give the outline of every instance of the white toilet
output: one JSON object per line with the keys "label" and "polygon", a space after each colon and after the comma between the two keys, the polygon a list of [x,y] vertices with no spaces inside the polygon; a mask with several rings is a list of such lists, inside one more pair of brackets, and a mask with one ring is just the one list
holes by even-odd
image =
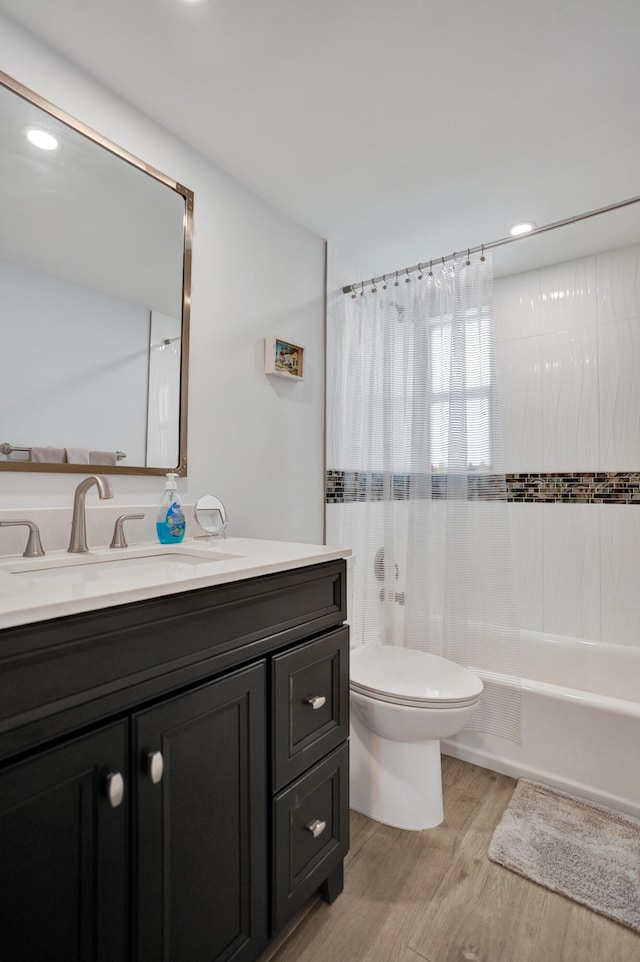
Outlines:
{"label": "white toilet", "polygon": [[394,646],[371,644],[352,649],[350,654],[351,726],[350,764],[350,804],[352,808],[376,820],[401,829],[420,830],[438,826],[444,819],[439,739],[455,736],[470,720],[484,690],[481,680],[469,670],[444,658],[426,652]]}

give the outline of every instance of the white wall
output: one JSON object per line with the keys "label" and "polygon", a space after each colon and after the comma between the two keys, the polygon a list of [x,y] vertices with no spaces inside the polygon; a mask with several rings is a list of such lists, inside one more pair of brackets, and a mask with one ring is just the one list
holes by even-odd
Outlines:
{"label": "white wall", "polygon": [[[508,473],[637,472],[640,466],[640,246],[633,246],[495,281],[496,340],[504,426],[506,469]],[[636,504],[512,503],[509,507],[523,628],[640,646],[640,593],[637,587],[640,564],[640,506]]]}
{"label": "white wall", "polygon": [[[172,136],[66,62],[0,15],[0,62],[4,71],[58,106],[195,192],[191,325],[188,477],[178,482],[184,501],[192,501],[205,491],[218,495],[228,507],[231,534],[315,542],[322,540],[324,479],[322,442],[324,241],[290,221]],[[0,473],[0,491],[3,507],[69,506],[79,476]],[[276,334],[306,347],[305,380],[299,384],[263,375],[263,337]],[[114,477],[116,502],[131,505],[159,501],[163,488],[162,478]]]}
{"label": "white wall", "polygon": [[[1,441],[18,446],[45,446],[126,452],[128,464],[145,464],[147,389],[149,346],[149,310],[0,260],[0,288],[2,351],[6,360],[0,380]],[[28,370],[16,358],[29,359]]]}

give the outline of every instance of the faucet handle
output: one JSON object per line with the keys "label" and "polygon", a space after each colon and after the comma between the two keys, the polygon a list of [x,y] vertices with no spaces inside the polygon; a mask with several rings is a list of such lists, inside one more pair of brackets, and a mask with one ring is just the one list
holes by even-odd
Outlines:
{"label": "faucet handle", "polygon": [[0,521],[0,526],[13,526],[24,525],[29,528],[29,534],[26,547],[23,553],[23,557],[43,557],[45,553],[41,542],[38,525],[34,522],[27,520],[14,520],[10,521]]}
{"label": "faucet handle", "polygon": [[115,523],[113,537],[109,548],[125,548],[128,546],[124,536],[124,532],[123,525],[126,520],[144,519],[146,514],[142,513],[143,514],[128,514],[122,515],[117,518]]}

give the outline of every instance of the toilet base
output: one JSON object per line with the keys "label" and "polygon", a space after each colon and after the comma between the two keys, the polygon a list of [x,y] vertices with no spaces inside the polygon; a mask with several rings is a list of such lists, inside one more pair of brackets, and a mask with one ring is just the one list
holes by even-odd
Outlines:
{"label": "toilet base", "polygon": [[375,820],[397,828],[416,831],[432,828],[442,823],[444,817],[443,808],[440,744],[439,739],[410,742],[393,741],[373,733],[353,710],[351,724],[350,765],[350,807]]}

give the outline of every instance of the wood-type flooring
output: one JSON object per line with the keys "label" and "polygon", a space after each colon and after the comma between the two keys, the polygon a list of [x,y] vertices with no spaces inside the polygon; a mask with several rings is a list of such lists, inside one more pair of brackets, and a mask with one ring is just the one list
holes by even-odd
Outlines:
{"label": "wood-type flooring", "polygon": [[316,898],[263,955],[259,962],[640,962],[640,935],[489,861],[487,854],[490,840],[516,785],[513,779],[443,755],[444,824],[425,832],[407,832],[384,826],[352,811],[351,816],[351,848],[345,864],[345,889],[332,906]]}

